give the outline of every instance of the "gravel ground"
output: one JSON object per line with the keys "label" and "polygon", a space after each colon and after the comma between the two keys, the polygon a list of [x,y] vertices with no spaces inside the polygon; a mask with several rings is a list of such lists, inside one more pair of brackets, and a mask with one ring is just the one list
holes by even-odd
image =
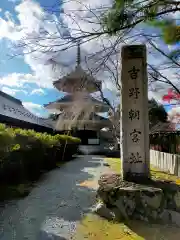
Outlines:
{"label": "gravel ground", "polygon": [[90,211],[95,201],[95,197],[96,193],[95,189],[84,187],[77,185],[85,181],[90,180],[95,181],[99,179],[100,175],[107,167],[103,167],[103,158],[92,156],[82,156],[66,164],[60,168],[52,171],[45,175],[42,181],[38,183],[38,186],[33,189],[29,196],[24,199],[7,203],[5,206],[0,207],[0,240],[48,240],[52,239],[57,240],[67,240],[72,239],[72,235],[76,230],[76,226],[84,214]]}

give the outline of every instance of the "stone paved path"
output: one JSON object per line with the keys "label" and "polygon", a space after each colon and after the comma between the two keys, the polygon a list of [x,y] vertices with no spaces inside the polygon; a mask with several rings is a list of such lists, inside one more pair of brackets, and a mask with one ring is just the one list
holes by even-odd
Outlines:
{"label": "stone paved path", "polygon": [[73,233],[76,229],[76,225],[80,220],[82,216],[91,210],[91,208],[95,202],[95,196],[96,194],[95,189],[86,187],[79,184],[89,180],[97,181],[102,172],[104,172],[106,167],[103,166],[103,159],[99,157],[86,155],[88,156],[80,157],[66,164],[60,168],[50,172],[45,176],[43,181],[39,182],[37,187],[33,189],[29,196],[24,199],[6,204],[6,206],[0,208],[0,240],[51,240],[49,239],[60,240],[71,239]]}

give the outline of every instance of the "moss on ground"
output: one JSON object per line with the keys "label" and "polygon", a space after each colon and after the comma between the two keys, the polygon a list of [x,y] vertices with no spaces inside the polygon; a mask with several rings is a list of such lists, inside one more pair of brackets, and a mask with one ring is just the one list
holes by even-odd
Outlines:
{"label": "moss on ground", "polygon": [[106,158],[104,159],[105,161],[106,162],[110,165],[111,169],[115,172],[120,173],[121,169],[121,162],[120,158]]}
{"label": "moss on ground", "polygon": [[166,225],[150,224],[138,221],[129,221],[128,224],[123,223],[119,223],[108,221],[96,215],[92,214],[87,214],[81,222],[77,228],[77,232],[73,240],[81,240],[85,239],[92,240],[180,240],[180,229],[175,227]]}
{"label": "moss on ground", "polygon": [[87,239],[92,240],[113,240],[124,239],[128,240],[132,239],[136,240],[140,240],[144,239],[142,238],[131,231],[125,224],[112,222],[105,220],[96,215],[92,214],[88,214],[82,221],[80,225],[78,227],[77,235],[75,236],[75,240]]}
{"label": "moss on ground", "polygon": [[[164,180],[168,180],[176,182],[178,184],[180,184],[180,177],[178,177],[169,173],[163,172],[156,168],[152,166],[151,167],[151,174],[152,178],[160,179]],[[105,160],[110,166],[114,172],[119,173],[120,173],[121,169],[121,160],[118,158],[105,158]]]}
{"label": "moss on ground", "polygon": [[[129,221],[128,224],[112,222],[102,218],[94,214],[87,214],[83,219],[77,228],[77,233],[74,239],[77,240],[85,239],[92,240],[98,239],[99,240],[144,240],[142,239],[149,240],[180,240],[180,229],[172,226],[166,225],[151,224],[138,221]],[[174,181],[180,184],[180,178],[167,173],[162,172],[155,168],[151,167],[151,173],[153,178],[160,179],[165,179]],[[105,161],[111,166],[112,170],[119,173],[121,169],[121,164],[120,159],[116,158],[106,158]]]}

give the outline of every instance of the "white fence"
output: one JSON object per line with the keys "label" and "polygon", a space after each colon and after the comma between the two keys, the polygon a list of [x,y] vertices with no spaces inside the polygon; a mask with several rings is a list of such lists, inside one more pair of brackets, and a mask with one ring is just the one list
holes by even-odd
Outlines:
{"label": "white fence", "polygon": [[162,170],[163,171],[168,172],[177,176],[180,176],[180,155],[167,153],[162,152],[153,150],[150,150],[150,160],[152,165]]}

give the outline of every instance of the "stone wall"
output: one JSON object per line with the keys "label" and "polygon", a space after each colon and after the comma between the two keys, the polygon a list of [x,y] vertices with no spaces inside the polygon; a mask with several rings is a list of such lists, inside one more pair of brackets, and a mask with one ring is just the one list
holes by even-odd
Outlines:
{"label": "stone wall", "polygon": [[[133,182],[128,182],[123,180],[120,175],[114,174],[105,174],[100,177],[99,183],[99,187],[97,192],[97,196],[101,199],[103,206],[103,210],[104,212],[102,216],[107,218],[107,213],[109,212],[108,219],[112,219],[119,221],[133,219],[142,220],[148,222],[155,222],[168,224],[173,223],[180,226],[180,186],[172,182],[166,181],[154,180],[150,180],[145,183],[141,184]],[[98,214],[101,211],[97,211]]]}
{"label": "stone wall", "polygon": [[168,172],[177,176],[180,176],[180,155],[167,153],[162,152],[153,150],[150,150],[150,160],[152,165],[162,170],[163,171]]}

